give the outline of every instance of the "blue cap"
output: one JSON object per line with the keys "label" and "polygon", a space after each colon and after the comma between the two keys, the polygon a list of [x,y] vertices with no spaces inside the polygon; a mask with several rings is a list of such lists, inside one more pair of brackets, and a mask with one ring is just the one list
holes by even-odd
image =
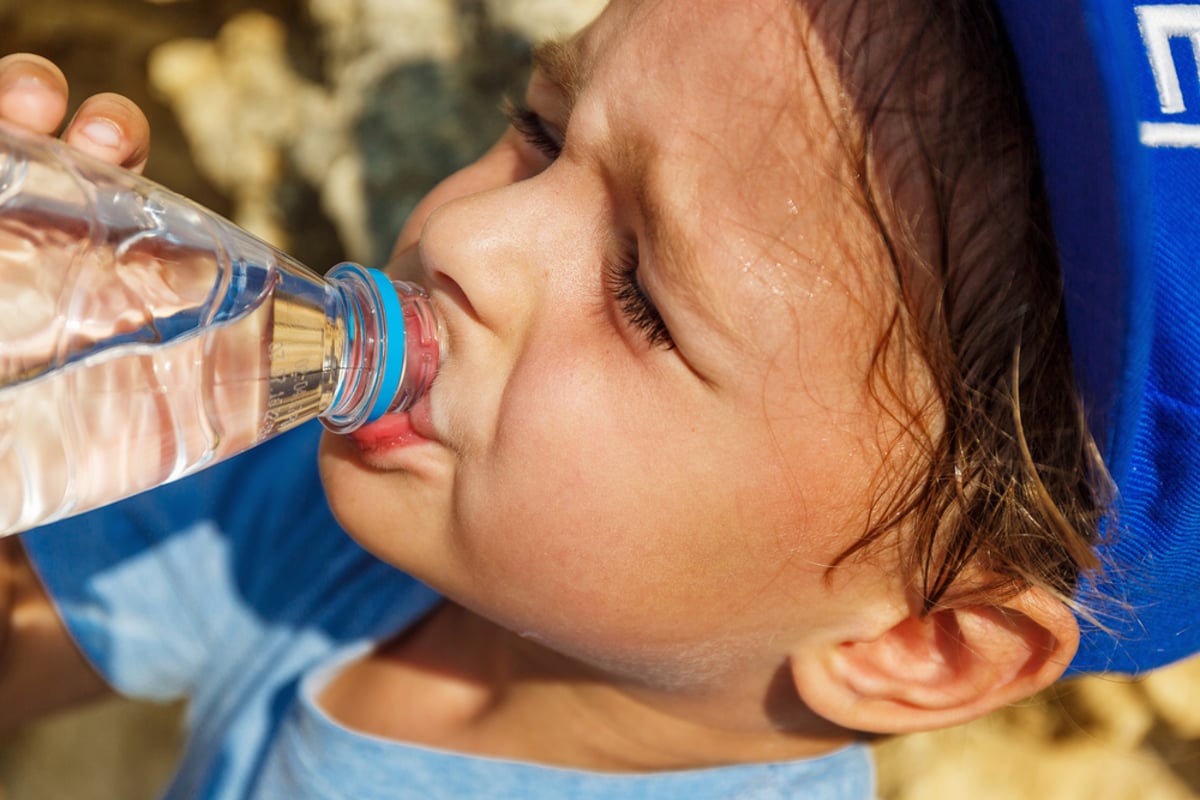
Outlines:
{"label": "blue cap", "polygon": [[1113,598],[1101,610],[1102,628],[1083,622],[1083,640],[1070,672],[1112,671],[1136,673],[1200,652],[1200,5],[1134,3],[1127,0],[996,0],[1015,51],[1037,135],[1063,274],[1067,318],[1077,375],[1092,429],[1118,490],[1115,522],[1106,533],[1104,576],[1084,583],[1081,599],[1097,593]]}

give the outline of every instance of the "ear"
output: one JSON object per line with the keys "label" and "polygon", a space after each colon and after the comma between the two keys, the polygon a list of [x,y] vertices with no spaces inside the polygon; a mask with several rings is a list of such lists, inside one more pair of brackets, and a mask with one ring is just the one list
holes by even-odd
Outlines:
{"label": "ear", "polygon": [[1054,682],[1065,670],[1078,647],[1079,631],[1075,617],[1061,601],[1042,589],[1030,588],[1002,604],[940,609],[923,615],[910,611],[879,635],[868,638],[832,642],[825,647],[792,655],[792,675],[801,698],[819,715],[845,728],[876,733],[901,733],[944,728],[963,723],[1030,696]]}

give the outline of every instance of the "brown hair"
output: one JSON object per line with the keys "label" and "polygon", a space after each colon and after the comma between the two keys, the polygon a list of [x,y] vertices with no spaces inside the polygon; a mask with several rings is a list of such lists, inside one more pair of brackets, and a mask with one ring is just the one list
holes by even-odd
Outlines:
{"label": "brown hair", "polygon": [[[824,17],[821,27],[833,40],[850,116],[844,138],[856,177],[856,192],[885,245],[898,298],[875,354],[872,389],[883,408],[904,408],[901,424],[921,458],[889,459],[890,489],[875,507],[866,533],[837,559],[842,562],[904,532],[902,560],[928,611],[940,604],[999,600],[1030,585],[1046,588],[1069,603],[1081,571],[1098,567],[1093,549],[1107,497],[1105,472],[1086,426],[1074,384],[1055,250],[1034,138],[1016,67],[998,16],[988,0],[863,0],[838,6],[838,25]],[[917,357],[932,387],[920,398],[893,370]]]}

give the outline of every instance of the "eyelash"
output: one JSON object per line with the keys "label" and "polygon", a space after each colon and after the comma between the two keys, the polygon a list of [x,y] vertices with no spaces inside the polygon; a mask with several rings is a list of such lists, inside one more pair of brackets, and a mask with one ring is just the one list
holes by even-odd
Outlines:
{"label": "eyelash", "polygon": [[635,244],[619,257],[609,262],[606,271],[606,283],[609,291],[615,299],[622,313],[631,326],[643,334],[651,346],[670,350],[676,347],[672,336],[653,301],[647,296],[638,279],[638,254]]}
{"label": "eyelash", "polygon": [[503,111],[510,124],[522,137],[525,141],[551,160],[556,159],[561,153],[562,145],[548,130],[545,122],[539,114],[520,102],[505,97],[503,104]]}
{"label": "eyelash", "polygon": [[[647,296],[638,279],[639,258],[635,243],[606,265],[606,285],[628,323],[644,335],[651,347],[660,347],[669,350],[675,347],[673,339],[653,301]],[[508,121],[527,143],[552,161],[561,154],[562,145],[548,130],[545,122],[538,113],[522,103],[506,98],[503,108]]]}

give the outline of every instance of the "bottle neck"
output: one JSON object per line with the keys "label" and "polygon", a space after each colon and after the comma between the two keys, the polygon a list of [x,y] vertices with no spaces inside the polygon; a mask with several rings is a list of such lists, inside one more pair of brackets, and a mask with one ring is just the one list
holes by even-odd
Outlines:
{"label": "bottle neck", "polygon": [[339,434],[350,432],[389,413],[403,413],[419,400],[432,384],[442,357],[440,320],[427,293],[416,284],[390,280],[384,273],[345,262],[325,275],[330,289],[327,300],[328,347],[326,353],[326,376],[332,379],[332,404],[320,416],[327,428]]}

